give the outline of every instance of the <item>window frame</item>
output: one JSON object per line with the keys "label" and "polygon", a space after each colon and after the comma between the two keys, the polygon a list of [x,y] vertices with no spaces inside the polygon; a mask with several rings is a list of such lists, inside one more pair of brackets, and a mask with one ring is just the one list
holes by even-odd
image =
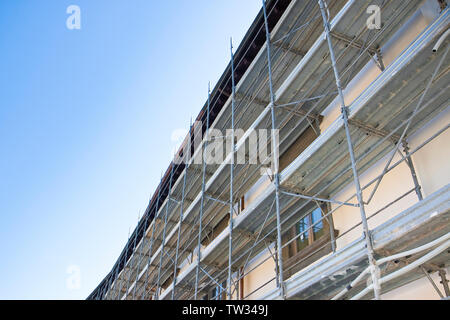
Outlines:
{"label": "window frame", "polygon": [[[315,207],[300,219],[299,219],[297,223],[286,232],[283,241],[284,244],[291,240],[299,234],[296,231],[301,220],[308,219],[308,238],[308,244],[300,249],[298,247],[298,241],[300,237],[282,249],[283,265],[283,269],[286,279],[293,275],[295,273],[311,264],[331,252],[333,246],[331,242],[340,233],[334,227],[332,215],[323,218],[331,209],[328,203],[320,203],[320,209],[323,227],[322,226],[323,233],[315,240],[312,224],[313,218],[313,212],[319,208],[318,206]],[[334,238],[331,237],[331,229],[334,233]]]}

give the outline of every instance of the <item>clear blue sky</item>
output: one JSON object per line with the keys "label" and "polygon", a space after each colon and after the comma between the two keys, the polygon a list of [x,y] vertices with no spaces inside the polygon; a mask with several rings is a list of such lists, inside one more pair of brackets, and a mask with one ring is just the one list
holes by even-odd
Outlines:
{"label": "clear blue sky", "polygon": [[[136,227],[138,215],[143,213],[163,171],[167,168],[176,142],[171,140],[174,130],[188,127],[191,116],[195,117],[206,100],[208,80],[215,84],[229,61],[229,36],[233,37],[236,48],[262,5],[260,0],[179,0],[161,1],[139,0],[5,0],[0,2],[0,290],[0,299],[84,299],[110,270],[125,244],[130,227]],[[67,30],[66,25],[66,8],[73,3],[81,8],[81,30]],[[68,277],[67,268],[72,265],[79,266],[81,273],[81,288],[71,291],[66,284]]]}

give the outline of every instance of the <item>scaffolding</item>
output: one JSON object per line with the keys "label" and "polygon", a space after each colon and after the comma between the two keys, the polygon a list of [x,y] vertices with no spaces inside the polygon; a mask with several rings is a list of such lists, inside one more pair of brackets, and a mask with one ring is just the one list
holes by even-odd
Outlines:
{"label": "scaffolding", "polygon": [[[263,1],[261,11],[243,42],[235,53],[230,42],[231,59],[226,73],[211,93],[209,85],[207,101],[196,122],[191,124],[188,136],[163,177],[145,213],[110,273],[88,299],[220,299],[252,299],[258,291],[266,290],[260,297],[268,299],[309,298],[380,298],[383,287],[392,288],[417,278],[416,269],[421,272],[438,271],[446,282],[443,268],[434,269],[429,266],[448,265],[449,260],[445,253],[449,246],[449,185],[429,197],[423,196],[412,159],[413,155],[449,129],[447,124],[417,147],[410,149],[408,139],[438,114],[448,109],[449,62],[447,32],[449,21],[448,7],[443,8],[438,18],[431,24],[389,65],[384,64],[381,49],[413,14],[423,1],[357,0]],[[330,237],[316,249],[292,265],[284,265],[283,250],[308,233],[307,229],[289,239],[287,231],[316,208],[322,215],[311,227],[328,224]],[[371,203],[384,177],[402,163],[408,165],[414,187],[368,216],[365,208]],[[346,105],[344,90],[371,60],[382,72],[350,105]],[[275,263],[275,275],[244,296],[241,286],[244,278],[271,258]],[[418,203],[382,225],[370,230],[368,221],[396,203],[415,193]],[[265,161],[240,163],[237,159],[240,155],[249,160],[250,155],[246,147],[254,142],[254,132],[267,128],[271,133],[264,146],[267,151]],[[361,221],[336,235],[331,216],[342,207],[359,208]],[[281,169],[279,159],[309,128],[316,134],[315,139],[288,165]],[[250,205],[242,209],[236,204],[257,181],[265,171],[270,183]],[[319,126],[322,113],[334,103],[340,106],[340,116],[321,134]],[[222,162],[212,164],[207,154],[209,143],[220,138],[227,151]],[[383,12],[383,25],[378,29],[368,29],[366,7],[377,4]],[[361,183],[361,174],[380,161],[384,164],[382,172],[368,183]],[[336,241],[360,227],[363,236],[338,251]],[[351,183],[355,192],[344,201],[336,200],[335,195]],[[331,253],[313,267],[309,267],[314,256],[330,246]],[[410,265],[391,267],[392,261],[402,261],[406,256]],[[221,137],[209,133],[214,129],[230,130]],[[426,237],[413,236],[423,226],[427,231]],[[255,263],[251,263],[265,249],[269,254]],[[334,204],[334,208],[325,213],[322,204]],[[386,246],[391,246],[391,254],[381,255]],[[396,229],[397,237],[387,236],[387,231]],[[193,140],[199,135],[202,141],[196,146]],[[414,230],[410,228],[412,218],[417,224]],[[368,197],[362,197],[365,190],[371,190]],[[432,217],[428,214],[431,209],[438,213]],[[236,136],[237,127],[244,133]],[[217,231],[218,224],[226,227]],[[211,296],[211,288],[217,288]]]}

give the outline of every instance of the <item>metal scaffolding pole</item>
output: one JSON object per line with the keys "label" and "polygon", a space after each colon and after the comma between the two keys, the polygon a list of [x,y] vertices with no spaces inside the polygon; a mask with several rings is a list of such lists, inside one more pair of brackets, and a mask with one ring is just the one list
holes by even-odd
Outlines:
{"label": "metal scaffolding pole", "polygon": [[170,205],[170,201],[172,201],[171,196],[172,182],[175,164],[172,161],[171,168],[169,187],[167,197],[166,208],[164,216],[164,220],[163,233],[161,248],[159,265],[158,272],[157,284],[155,296],[155,300],[158,300],[159,296],[161,271],[164,252],[165,242],[166,232],[167,222],[167,218]]}
{"label": "metal scaffolding pole", "polygon": [[266,0],[262,0],[266,35],[267,50],[268,68],[269,79],[270,99],[271,116],[272,124],[271,140],[273,164],[273,170],[274,179],[273,181],[275,188],[276,216],[277,220],[277,248],[278,256],[277,254],[278,266],[278,282],[280,293],[282,299],[286,299],[283,278],[282,250],[281,233],[281,219],[280,215],[279,192],[279,179],[278,148],[275,130],[276,129],[275,122],[275,98],[273,88],[271,58],[271,44],[266,5]]}
{"label": "metal scaffolding pole", "polygon": [[111,277],[108,275],[107,277],[108,279],[109,280],[104,283],[100,293],[100,297],[99,295],[98,300],[103,300],[105,299],[111,283]]}
{"label": "metal scaffolding pole", "polygon": [[[136,248],[137,242],[136,244],[137,240],[138,228],[137,226],[135,234],[133,247],[131,255],[130,265],[130,269],[128,273],[126,289],[126,293],[125,294],[127,295],[128,293],[130,281],[133,270],[133,261],[134,259],[137,263],[136,258],[133,259],[133,254]],[[138,227],[139,225],[139,218],[138,220]],[[125,295],[125,298],[126,300],[126,296]]]}
{"label": "metal scaffolding pole", "polygon": [[348,122],[348,108],[345,103],[342,87],[341,86],[339,73],[336,64],[335,56],[330,34],[330,27],[328,19],[326,15],[326,8],[323,0],[318,0],[323,20],[324,27],[330,53],[330,57],[332,64],[336,81],[336,85],[339,93],[339,97],[341,105],[341,113],[344,124],[353,174],[361,216],[364,236],[366,242],[367,252],[373,284],[374,295],[376,300],[380,300],[380,289],[378,273],[371,240],[371,237],[367,221],[360,183],[356,165],[355,157]]}
{"label": "metal scaffolding pole", "polygon": [[98,291],[94,296],[93,300],[102,300],[102,298],[104,290],[104,285],[102,285],[100,286],[100,290],[98,290]]}
{"label": "metal scaffolding pole", "polygon": [[449,280],[446,279],[446,273],[445,269],[441,268],[442,269],[439,269],[438,273],[441,279],[441,284],[443,285],[446,297],[450,297],[450,289],[448,284]]}
{"label": "metal scaffolding pole", "polygon": [[104,284],[99,293],[99,296],[97,296],[97,300],[103,300],[106,291],[108,286],[107,284]]}
{"label": "metal scaffolding pole", "polygon": [[135,281],[135,285],[133,291],[132,300],[136,299],[135,298],[138,282],[139,272],[140,274],[140,269],[143,258],[142,254],[144,249],[147,242],[147,239],[146,234],[148,221],[150,214],[147,214],[146,217],[144,224],[143,234],[143,238],[139,256],[139,262],[137,266]]}
{"label": "metal scaffolding pole", "polygon": [[[181,225],[182,225],[183,220],[183,216],[184,198],[186,191],[186,180],[188,172],[189,166],[189,160],[184,154],[184,160],[186,164],[183,180],[183,188],[181,192],[180,213],[180,218],[178,224],[178,230],[177,243],[175,251],[175,260],[173,264],[174,265],[173,270],[172,296],[172,300],[176,299],[175,298],[175,290],[177,283],[177,276],[178,256],[178,252],[180,248]],[[208,87],[208,102],[209,100],[209,85]]]}
{"label": "metal scaffolding pole", "polygon": [[231,150],[230,173],[230,190],[229,199],[230,203],[229,222],[229,241],[228,264],[228,288],[227,292],[228,298],[230,301],[232,298],[231,288],[232,284],[232,240],[233,220],[234,222],[233,213],[234,209],[233,192],[233,183],[235,156],[235,147],[234,124],[235,98],[236,98],[235,86],[234,63],[234,59],[232,39],[230,39],[231,66],[232,91],[231,124]]}
{"label": "metal scaffolding pole", "polygon": [[154,216],[153,221],[151,239],[149,251],[149,256],[147,264],[146,277],[144,284],[143,291],[141,299],[145,299],[146,294],[146,290],[148,282],[149,274],[149,269],[151,264],[152,252],[154,241],[154,236],[155,228],[157,221],[159,207],[159,203],[161,194],[162,184],[162,176],[161,179],[158,190],[158,194],[156,203]]}
{"label": "metal scaffolding pole", "polygon": [[[183,154],[183,158],[185,162],[185,171],[183,179],[182,196],[180,206],[180,210],[178,230],[176,249],[174,264],[173,286],[172,293],[172,300],[176,299],[175,298],[176,282],[177,276],[177,270],[179,250],[179,244],[181,235],[181,231],[183,216],[184,205],[186,186],[186,181],[188,172],[190,165],[190,160],[187,154]],[[210,90],[210,85],[208,82],[208,99],[207,116],[209,119]],[[192,123],[190,127],[189,134],[190,134],[192,130]]]}
{"label": "metal scaffolding pole", "polygon": [[423,266],[423,265],[419,267],[432,285],[433,287],[440,297],[442,300],[444,297],[444,296],[439,289],[424,267]]}
{"label": "metal scaffolding pole", "polygon": [[104,285],[99,298],[98,300],[104,300],[105,297],[107,292],[108,288],[109,280],[107,285],[106,283],[105,285]]}
{"label": "metal scaffolding pole", "polygon": [[421,187],[418,180],[414,165],[411,156],[409,152],[409,148],[408,143],[404,142],[402,143],[404,150],[404,152],[406,156],[406,162],[410,170],[413,180],[415,188],[415,191],[420,202],[423,200],[423,196],[421,191]]}
{"label": "metal scaffolding pole", "polygon": [[[127,240],[124,257],[124,263],[123,272],[125,273],[126,266],[127,262],[127,256],[129,245],[130,235],[128,234]],[[122,291],[123,285],[123,280],[121,284],[118,288],[117,297],[116,295],[116,300],[120,300],[120,296]]]}
{"label": "metal scaffolding pole", "polygon": [[[110,300],[113,300],[114,288],[118,286],[117,285],[115,282],[117,279],[118,275],[118,271],[120,263],[120,259],[118,259],[115,265],[115,271],[114,280],[112,281],[111,288],[111,293],[109,294],[110,298]],[[114,271],[114,268],[113,269]]]}
{"label": "metal scaffolding pole", "polygon": [[[195,284],[195,290],[194,299],[197,300],[198,290],[198,284],[200,267],[201,253],[201,244],[202,222],[203,212],[205,196],[206,174],[206,170],[205,151],[208,145],[209,131],[208,133],[210,122],[209,124],[210,101],[210,93],[208,87],[208,92],[207,115],[207,120],[205,140],[204,144],[202,146],[202,155],[201,153],[202,161],[202,179],[201,200],[199,218],[199,230],[198,234],[197,255],[197,260]],[[200,126],[201,131],[202,126]]]}
{"label": "metal scaffolding pole", "polygon": [[114,271],[116,264],[115,264],[112,269],[110,275],[109,279],[108,284],[106,287],[104,294],[104,300],[108,300],[108,296],[110,296],[111,295],[112,285],[114,281]]}

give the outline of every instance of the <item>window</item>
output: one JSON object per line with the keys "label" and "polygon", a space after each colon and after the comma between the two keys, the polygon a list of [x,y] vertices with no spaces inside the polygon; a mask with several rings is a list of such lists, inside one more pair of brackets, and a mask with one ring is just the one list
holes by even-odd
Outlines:
{"label": "window", "polygon": [[296,230],[294,236],[298,236],[296,243],[296,250],[297,252],[301,250],[307,246],[312,244],[316,240],[317,240],[324,235],[324,223],[320,220],[322,216],[322,212],[321,208],[316,208],[309,214],[303,218],[297,223]]}
{"label": "window", "polygon": [[239,214],[244,210],[245,206],[245,201],[244,203],[245,197],[246,196],[242,196],[238,201],[237,200],[234,206],[234,210],[235,210],[234,214]]}
{"label": "window", "polygon": [[222,287],[218,286],[218,285],[211,289],[207,294],[202,297],[202,300],[226,300],[226,291],[223,289],[221,289],[226,287],[226,281],[221,284]]}
{"label": "window", "polygon": [[[324,204],[320,207],[311,208],[309,213],[300,219],[283,237],[283,243],[291,242],[284,247],[282,252],[283,256],[283,268],[287,278],[328,253],[332,251],[331,236],[331,228],[336,236],[338,231],[334,230],[331,216],[321,220],[324,214],[328,213],[328,205]],[[295,237],[294,241],[290,242]]]}
{"label": "window", "polygon": [[226,287],[226,282],[223,282],[221,286],[223,287],[217,286],[212,290],[212,292],[211,299],[216,300],[225,300],[226,298],[226,291],[223,289],[221,289]]}
{"label": "window", "polygon": [[[206,232],[206,236],[202,239],[201,245],[205,246],[209,245],[222,231],[229,226],[229,213],[227,213],[214,227],[209,229],[210,230]],[[243,196],[235,203],[234,210],[234,214],[240,214],[244,209],[244,196]]]}
{"label": "window", "polygon": [[314,128],[309,127],[285,150],[280,150],[279,169],[281,171],[283,170],[304,151],[317,137],[320,132],[319,124],[316,124]]}

